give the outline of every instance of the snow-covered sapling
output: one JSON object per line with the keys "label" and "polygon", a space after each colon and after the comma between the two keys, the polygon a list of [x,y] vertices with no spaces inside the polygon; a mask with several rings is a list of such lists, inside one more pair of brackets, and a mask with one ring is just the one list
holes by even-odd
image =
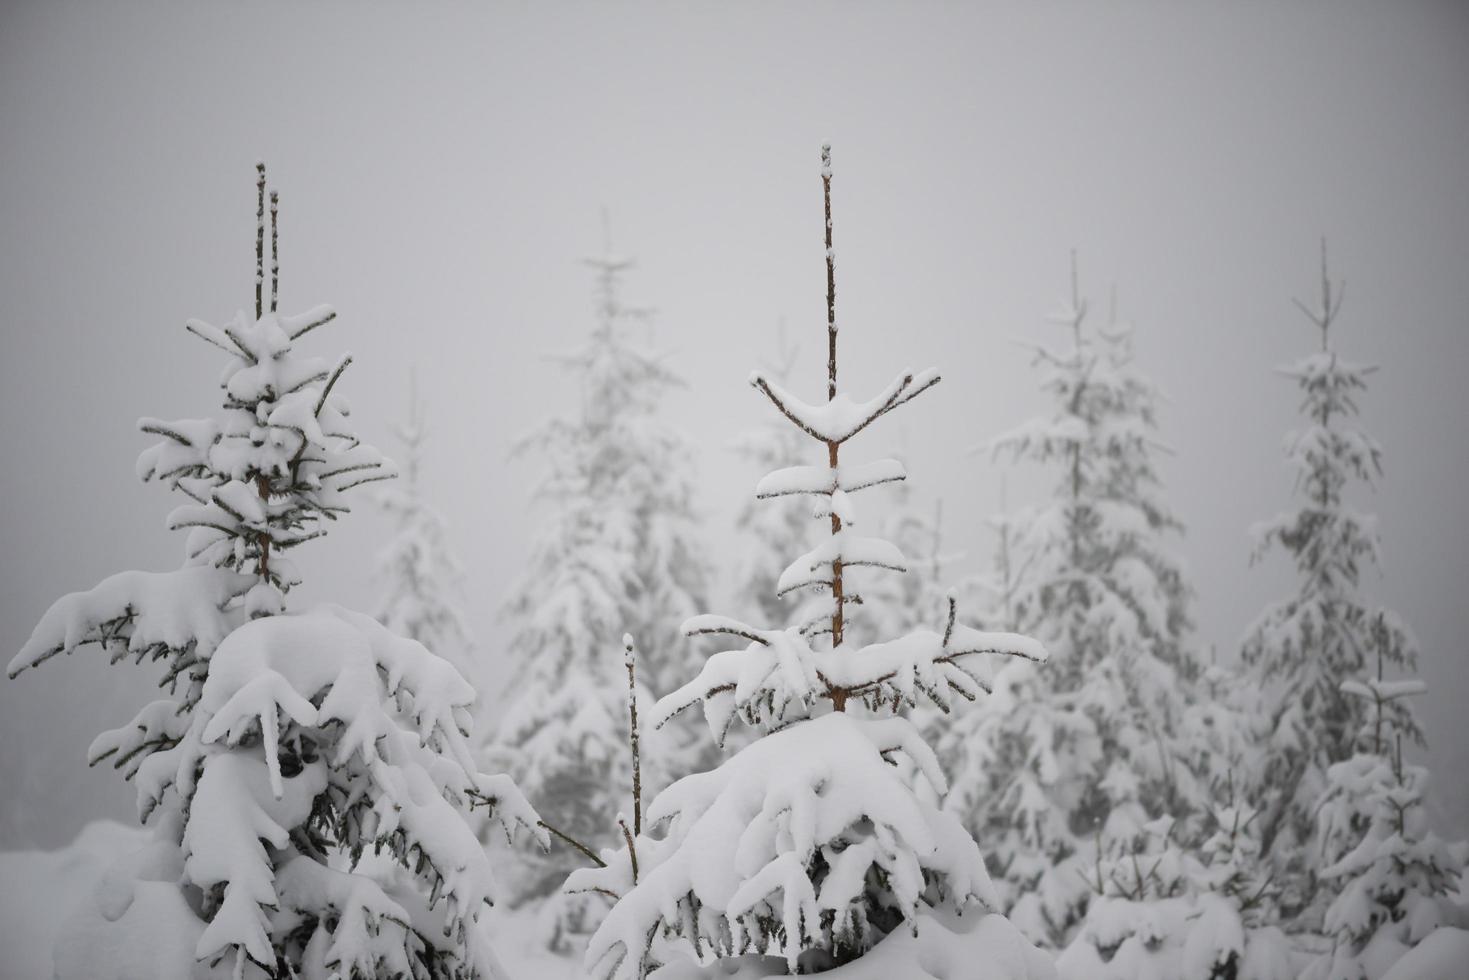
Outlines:
{"label": "snow-covered sapling", "polygon": [[121,974],[178,978],[227,971],[240,977],[498,978],[500,968],[477,919],[494,894],[494,876],[466,816],[471,806],[487,805],[508,833],[525,825],[544,841],[535,813],[507,777],[481,774],[471,760],[469,725],[474,690],[449,663],[366,616],[331,605],[288,613],[284,600],[299,578],[285,555],[347,511],[347,490],[393,474],[390,464],[353,434],[346,402],[335,389],[351,357],[329,362],[298,353],[301,338],[336,317],[328,306],[290,317],[277,314],[278,264],[273,257],[269,309],[263,305],[265,171],[258,166],[255,317],[240,313],[222,328],[191,319],[186,328],[226,352],[223,411],[214,417],[167,422],[144,418],[141,429],[162,438],[139,457],[139,476],[165,482],[189,499],[169,516],[170,528],[188,529],[185,564],[171,573],[124,572],[54,603],[9,667],[11,677],[54,656],[96,643],[116,661],[129,656],[163,662],[166,696],[144,707],[132,722],[97,737],[88,753],[93,764],[110,758],[136,784],[141,818],[156,831],[153,845],[121,860],[63,930],[56,958],[58,977],[93,980]]}
{"label": "snow-covered sapling", "polygon": [[[822,173],[826,211],[827,313],[827,399],[811,404],[757,371],[750,381],[790,423],[821,445],[823,465],[789,467],[770,473],[756,487],[760,497],[802,494],[815,499],[830,536],[788,566],[776,583],[779,593],[814,590],[829,600],[819,614],[785,628],[757,628],[722,616],[695,616],[683,625],[687,636],[733,636],[745,644],[710,656],[697,677],[655,704],[652,724],[661,725],[697,703],[718,742],[737,718],[764,734],[712,771],[686,776],[656,796],[647,814],[646,832],[617,852],[604,852],[606,867],[578,870],[567,889],[597,890],[621,896],[589,943],[586,964],[621,980],[645,977],[656,968],[688,970],[748,954],[752,971],[817,972],[862,958],[889,935],[915,937],[919,945],[946,931],[942,916],[992,908],[995,899],[978,846],[955,819],[921,797],[893,760],[906,755],[941,794],[946,782],[933,753],[901,710],[925,697],[943,710],[988,691],[986,654],[1044,660],[1042,645],[1021,635],[979,632],[958,623],[952,598],[942,627],[862,646],[845,642],[847,607],[860,601],[845,573],[855,565],[904,570],[903,554],[883,539],[855,536],[857,492],[906,477],[896,460],[854,463],[840,458],[853,436],[939,382],[936,371],[902,371],[873,398],[857,401],[838,388],[830,154],[824,147]],[[1000,933],[1012,945],[1014,976],[1046,975],[1045,960],[998,917],[973,934],[989,944]],[[632,880],[631,852],[635,845],[639,878]]]}
{"label": "snow-covered sapling", "polygon": [[[1264,816],[1263,845],[1283,871],[1291,910],[1311,908],[1315,880],[1307,864],[1314,809],[1325,790],[1330,767],[1351,757],[1368,705],[1345,691],[1342,684],[1364,673],[1366,652],[1377,646],[1393,669],[1411,668],[1417,655],[1413,638],[1392,616],[1377,623],[1392,634],[1380,645],[1371,636],[1375,618],[1357,589],[1361,570],[1378,560],[1376,519],[1349,506],[1345,492],[1353,481],[1369,482],[1381,471],[1381,447],[1355,423],[1358,399],[1375,367],[1343,360],[1331,344],[1344,290],[1328,276],[1326,246],[1322,241],[1320,307],[1296,303],[1319,333],[1319,350],[1279,370],[1299,386],[1306,425],[1286,438],[1286,456],[1297,472],[1301,505],[1253,528],[1258,555],[1277,546],[1293,560],[1299,581],[1293,596],[1269,606],[1250,629],[1242,647],[1252,698],[1260,698],[1262,759],[1250,771],[1275,802]],[[1394,729],[1412,739],[1422,738],[1409,713],[1396,716]]]}
{"label": "snow-covered sapling", "polygon": [[1034,940],[1064,948],[1080,922],[1089,896],[1080,872],[1093,862],[1096,842],[1129,841],[1152,819],[1207,811],[1175,756],[1175,732],[1184,712],[1182,679],[1193,671],[1184,647],[1189,591],[1168,539],[1180,526],[1161,498],[1156,467],[1158,391],[1133,362],[1131,328],[1115,316],[1098,328],[1081,292],[1073,253],[1070,298],[1049,321],[1065,330],[1069,343],[1034,346],[1049,408],[993,442],[993,452],[1046,468],[1057,475],[1055,492],[1045,504],[1020,511],[1006,522],[1004,606],[1018,629],[1041,638],[1053,656],[1042,679],[1029,663],[1010,663],[996,676],[996,710],[966,715],[938,741],[941,759],[954,771],[957,790],[946,802],[973,833],[997,841],[1002,863],[993,866],[1006,911]]}
{"label": "snow-covered sapling", "polygon": [[[611,816],[625,801],[632,777],[624,747],[623,677],[617,639],[629,632],[640,640],[639,674],[645,687],[672,682],[678,664],[692,662],[674,626],[703,605],[708,576],[693,507],[690,442],[661,418],[660,405],[683,381],[644,340],[648,316],[622,300],[622,281],[634,263],[613,253],[608,241],[606,254],[587,261],[595,275],[595,319],[590,335],[575,350],[557,357],[579,399],[523,440],[518,451],[539,455],[548,468],[535,496],[544,509],[531,555],[505,609],[512,630],[507,652],[516,669],[504,708],[485,750],[493,768],[509,770],[552,826],[568,838],[600,848],[618,838]],[[546,945],[565,953],[598,922],[605,903],[599,898],[557,896],[567,874],[584,863],[583,855],[558,845],[545,855],[519,853],[513,886],[515,902],[541,902]],[[666,782],[665,771],[686,772],[714,753],[698,751],[691,730],[664,734],[643,778],[652,785]]]}
{"label": "snow-covered sapling", "polygon": [[1350,980],[1379,976],[1436,928],[1445,925],[1463,926],[1469,918],[1456,900],[1466,862],[1465,844],[1448,845],[1429,826],[1425,806],[1430,777],[1425,767],[1404,763],[1398,718],[1410,717],[1406,701],[1427,689],[1418,678],[1385,679],[1383,666],[1396,631],[1388,628],[1386,612],[1374,616],[1372,634],[1377,644],[1377,675],[1343,682],[1342,693],[1366,707],[1366,720],[1357,738],[1359,752],[1327,770],[1327,786],[1317,810],[1317,839],[1322,879],[1337,893],[1324,912],[1324,930],[1331,938],[1331,948],[1311,963],[1303,980]]}

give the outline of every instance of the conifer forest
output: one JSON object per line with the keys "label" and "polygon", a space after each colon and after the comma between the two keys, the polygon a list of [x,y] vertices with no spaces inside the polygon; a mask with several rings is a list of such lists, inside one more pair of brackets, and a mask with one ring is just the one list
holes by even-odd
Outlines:
{"label": "conifer forest", "polygon": [[49,3],[19,0],[0,9],[0,290],[5,586],[0,592],[0,980],[729,980],[816,975],[838,980],[1463,980],[1469,961],[1469,764],[1466,760],[1469,420],[1469,12],[1450,3],[810,3]]}

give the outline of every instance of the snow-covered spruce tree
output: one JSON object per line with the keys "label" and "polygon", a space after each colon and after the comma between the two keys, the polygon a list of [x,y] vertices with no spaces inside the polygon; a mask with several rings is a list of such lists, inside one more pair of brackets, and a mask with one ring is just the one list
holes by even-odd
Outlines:
{"label": "snow-covered spruce tree", "polygon": [[378,561],[383,590],[376,618],[392,632],[415,640],[452,663],[471,684],[477,680],[472,658],[472,642],[464,615],[454,599],[462,592],[463,570],[451,548],[446,521],[425,502],[420,474],[426,430],[423,409],[415,382],[410,378],[410,411],[407,423],[397,427],[396,433],[403,446],[404,464],[400,480],[377,496],[378,503],[396,527]]}
{"label": "snow-covered spruce tree", "polygon": [[[622,304],[621,279],[633,263],[612,253],[609,243],[606,256],[587,261],[596,273],[596,320],[586,344],[558,358],[579,389],[580,405],[570,417],[556,417],[521,442],[518,452],[543,456],[548,472],[535,497],[547,507],[529,563],[505,609],[514,629],[508,652],[519,673],[487,752],[494,766],[507,768],[554,829],[596,848],[611,843],[616,830],[609,820],[629,791],[631,774],[625,752],[619,637],[630,632],[643,645],[642,681],[653,690],[673,688],[679,665],[692,662],[672,626],[703,603],[708,576],[697,540],[689,465],[695,454],[686,439],[658,415],[665,397],[682,382],[640,337],[647,313]],[[546,855],[522,854],[516,900],[545,900],[544,939],[553,950],[570,951],[573,937],[593,929],[607,903],[598,896],[562,896],[558,892],[567,874],[584,863],[583,855],[559,843]],[[663,737],[650,754],[649,786],[666,784],[666,773],[686,771],[709,759],[687,724]]]}
{"label": "snow-covered spruce tree", "polygon": [[1176,823],[1166,816],[1148,824],[1129,846],[1098,857],[1085,875],[1093,894],[1079,932],[1057,961],[1058,973],[1066,980],[1135,980],[1142,977],[1165,977],[1171,980],[1295,980],[1289,941],[1274,923],[1272,882],[1260,858],[1255,809],[1227,802],[1211,816],[1211,833],[1200,847],[1188,847],[1175,840]]}
{"label": "snow-covered spruce tree", "polygon": [[[1363,674],[1367,652],[1373,648],[1372,615],[1357,591],[1361,569],[1378,558],[1375,519],[1348,506],[1344,492],[1353,481],[1369,482],[1380,470],[1381,447],[1354,423],[1358,397],[1375,367],[1345,361],[1332,349],[1330,331],[1339,314],[1342,292],[1329,279],[1323,240],[1320,308],[1313,310],[1296,301],[1319,332],[1321,349],[1279,370],[1299,386],[1306,424],[1286,437],[1285,449],[1304,499],[1299,507],[1254,527],[1257,558],[1277,546],[1292,559],[1298,575],[1297,591],[1287,600],[1270,605],[1248,632],[1241,651],[1249,676],[1248,691],[1261,722],[1261,759],[1250,770],[1261,793],[1274,801],[1264,817],[1263,842],[1288,889],[1283,901],[1288,915],[1310,905],[1316,885],[1309,859],[1314,807],[1324,791],[1329,767],[1352,756],[1354,739],[1364,720],[1363,704],[1342,692],[1342,683]],[[1414,641],[1392,616],[1381,621],[1392,635],[1381,647],[1392,669],[1411,668],[1417,656]],[[1394,730],[1415,740],[1421,737],[1409,714],[1394,718]]]}
{"label": "snow-covered spruce tree", "polygon": [[[859,402],[838,389],[830,151],[823,147],[827,282],[827,401],[810,404],[756,371],[750,381],[791,424],[822,446],[822,464],[779,469],[760,482],[760,493],[815,497],[830,536],[790,564],[777,583],[778,591],[818,590],[830,600],[822,616],[781,629],[757,628],[719,616],[696,616],[683,625],[686,635],[733,635],[748,645],[714,654],[694,680],[657,702],[652,717],[657,726],[697,703],[717,741],[737,718],[764,734],[713,771],[684,777],[657,796],[646,817],[645,832],[602,854],[605,866],[572,874],[566,887],[616,896],[616,904],[590,941],[586,966],[617,978],[767,975],[831,970],[834,977],[920,976],[918,964],[987,962],[991,978],[1049,977],[1051,965],[999,915],[984,915],[995,899],[979,848],[956,819],[920,798],[891,759],[907,755],[942,793],[945,777],[917,729],[898,712],[925,697],[943,709],[981,694],[984,655],[1005,654],[1043,661],[1041,644],[1016,634],[984,633],[957,624],[952,600],[943,627],[863,646],[845,642],[846,606],[860,598],[848,589],[852,566],[905,567],[903,556],[885,540],[854,536],[856,492],[906,476],[895,460],[855,463],[838,459],[851,438],[938,382],[935,371],[903,372],[874,397]],[[962,925],[954,916],[974,911]]]}
{"label": "snow-covered spruce tree", "polygon": [[940,740],[939,750],[960,789],[946,803],[975,835],[997,842],[993,866],[1007,912],[1036,941],[1061,947],[1069,941],[1089,897],[1080,869],[1093,861],[1096,842],[1126,845],[1146,822],[1165,813],[1205,812],[1201,789],[1175,757],[1173,735],[1184,714],[1180,680],[1194,672],[1183,645],[1189,592],[1166,539],[1180,527],[1160,498],[1154,465],[1157,392],[1132,364],[1130,328],[1114,319],[1105,329],[1089,329],[1072,259],[1072,299],[1053,320],[1069,329],[1069,347],[1035,347],[1052,409],[995,441],[994,452],[1062,471],[1053,500],[1015,515],[1011,561],[1024,572],[1012,583],[1009,606],[1017,629],[1041,638],[1053,655],[1042,685],[1032,664],[1007,664],[995,680],[996,710],[967,716]]}
{"label": "snow-covered spruce tree", "polygon": [[[195,977],[490,978],[502,975],[477,917],[494,892],[493,874],[465,814],[484,803],[507,831],[538,819],[508,777],[482,775],[472,764],[467,727],[474,692],[450,664],[361,614],[333,606],[288,613],[284,599],[298,578],[284,552],[325,533],[322,523],[347,511],[347,490],[392,475],[391,465],[352,434],[345,400],[334,390],[351,357],[331,362],[297,353],[303,337],[336,317],[325,305],[293,317],[277,313],[278,263],[273,262],[268,308],[263,298],[264,164],[258,167],[255,317],[240,312],[222,329],[193,319],[187,329],[226,352],[223,410],[211,418],[140,422],[142,430],[161,438],[138,459],[141,478],[165,483],[189,499],[169,516],[169,527],[188,530],[186,563],[172,573],[124,572],[54,603],[10,666],[10,675],[94,643],[116,660],[161,661],[167,696],[146,705],[130,723],[98,736],[88,752],[93,765],[107,758],[137,784],[141,819],[156,830],[153,845],[118,862],[64,928],[55,954],[58,978],[152,977],[173,980]],[[273,254],[277,200],[271,195]]]}
{"label": "snow-covered spruce tree", "polygon": [[1405,630],[1388,622],[1389,614],[1380,611],[1372,619],[1372,635],[1377,644],[1377,671],[1374,677],[1344,681],[1343,694],[1360,700],[1368,714],[1357,740],[1358,752],[1327,770],[1327,788],[1317,810],[1317,844],[1325,887],[1336,892],[1324,915],[1325,932],[1332,938],[1332,948],[1310,964],[1304,980],[1375,980],[1439,925],[1465,926],[1464,910],[1455,901],[1466,858],[1465,845],[1449,846],[1429,828],[1424,806],[1430,777],[1425,767],[1404,764],[1398,723],[1411,714],[1406,701],[1427,689],[1419,679],[1386,680],[1383,662],[1392,658],[1391,645]]}

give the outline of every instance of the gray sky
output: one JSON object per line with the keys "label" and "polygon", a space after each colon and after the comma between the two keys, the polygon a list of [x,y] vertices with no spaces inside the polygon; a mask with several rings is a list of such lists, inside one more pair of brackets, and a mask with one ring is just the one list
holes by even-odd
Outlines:
{"label": "gray sky", "polygon": [[[188,316],[220,321],[251,301],[254,160],[265,157],[282,196],[283,308],[332,302],[341,317],[312,350],[357,356],[344,384],[364,433],[391,454],[388,426],[406,410],[408,364],[416,363],[429,403],[428,485],[470,564],[471,620],[486,651],[497,650],[495,610],[528,546],[531,467],[505,461],[512,439],[573,397],[540,353],[572,345],[589,324],[590,278],[576,258],[600,248],[599,208],[610,208],[618,245],[641,259],[626,298],[659,308],[659,335],[690,383],[672,408],[700,441],[714,547],[728,545],[733,511],[754,480],[726,448],[768,410],[744,383],[749,367],[774,351],[779,318],[803,348],[808,395],[820,392],[824,311],[818,144],[833,141],[843,375],[859,395],[903,364],[942,366],[947,380],[866,443],[874,456],[903,443],[918,499],[944,498],[951,548],[988,560],[982,522],[997,504],[1000,469],[967,451],[1042,406],[1027,356],[1011,339],[1053,337],[1042,318],[1065,291],[1068,249],[1080,250],[1083,286],[1100,303],[1115,280],[1144,365],[1172,397],[1163,419],[1169,496],[1190,532],[1180,546],[1197,583],[1199,636],[1227,657],[1262,606],[1290,588],[1284,561],[1249,567],[1249,525],[1291,505],[1291,478],[1279,451],[1298,399],[1271,367],[1309,350],[1316,339],[1289,299],[1315,295],[1319,235],[1330,237],[1334,274],[1349,281],[1337,342],[1344,355],[1383,366],[1363,404],[1367,427],[1385,444],[1387,477],[1359,503],[1381,515],[1385,568],[1366,577],[1365,592],[1400,609],[1424,645],[1425,717],[1447,826],[1469,833],[1469,772],[1462,761],[1469,544],[1461,484],[1469,474],[1469,329],[1469,15],[1455,4],[757,5],[93,5],[8,2],[0,12],[0,317],[5,343],[1,371],[0,651],[13,656],[51,600],[121,569],[174,566],[183,541],[162,529],[170,495],[134,481],[138,416],[202,416],[216,406],[217,352],[183,333]],[[148,671],[103,665],[93,654],[0,683],[0,846],[57,845],[93,816],[130,814],[133,789],[84,765],[86,743],[149,698]],[[370,561],[384,525],[364,507],[301,557],[310,598],[371,603]],[[1013,475],[1012,502],[1045,488],[1044,477]]]}

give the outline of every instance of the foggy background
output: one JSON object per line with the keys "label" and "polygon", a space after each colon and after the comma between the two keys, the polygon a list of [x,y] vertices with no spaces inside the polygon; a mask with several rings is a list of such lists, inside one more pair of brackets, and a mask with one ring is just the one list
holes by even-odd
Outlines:
{"label": "foggy background", "polygon": [[[1469,407],[1469,15],[1457,4],[799,5],[40,4],[0,6],[0,453],[0,660],[9,661],[53,599],[127,568],[175,568],[184,540],[162,526],[174,496],[134,479],[138,416],[199,417],[215,410],[221,355],[182,330],[189,316],[220,323],[253,300],[254,162],[263,157],[281,194],[282,311],[331,302],[340,319],[308,340],[311,353],[356,355],[342,386],[365,436],[392,456],[414,364],[429,412],[424,483],[469,570],[466,604],[490,677],[503,676],[496,611],[530,545],[535,464],[506,461],[515,438],[576,398],[543,352],[574,346],[591,326],[591,274],[577,259],[601,250],[600,208],[609,209],[616,248],[639,258],[624,299],[658,308],[657,337],[689,384],[668,409],[698,440],[710,547],[734,556],[733,513],[756,479],[728,446],[771,411],[744,382],[751,366],[775,356],[779,321],[802,352],[793,386],[813,399],[821,393],[825,310],[818,145],[831,139],[843,387],[862,397],[903,365],[941,367],[946,381],[861,451],[904,455],[919,505],[944,498],[945,551],[966,553],[955,575],[987,567],[1002,468],[970,450],[1042,408],[1036,377],[1015,338],[1058,339],[1043,318],[1068,290],[1068,250],[1079,249],[1083,289],[1101,313],[1115,281],[1121,314],[1137,324],[1138,360],[1171,397],[1162,419],[1167,497],[1189,530],[1179,545],[1197,589],[1197,641],[1231,658],[1251,620],[1294,587],[1285,559],[1250,566],[1249,525],[1295,505],[1280,443],[1298,421],[1296,389],[1271,368],[1314,349],[1317,333],[1289,302],[1319,295],[1318,237],[1329,237],[1333,274],[1349,283],[1334,343],[1346,358],[1382,365],[1361,405],[1365,427],[1385,445],[1386,478],[1354,502],[1380,516],[1384,572],[1365,575],[1363,593],[1397,608],[1420,637],[1428,695],[1420,701],[1444,828],[1469,833],[1469,762],[1461,761],[1469,685],[1469,528],[1464,513]],[[60,845],[98,815],[133,821],[133,789],[108,768],[86,769],[86,744],[151,698],[153,670],[106,664],[93,649],[0,684],[0,848]],[[354,513],[296,556],[307,579],[294,604],[325,598],[370,610],[377,599],[371,568],[386,525],[362,497]],[[1011,473],[1011,506],[1050,490],[1050,474]]]}

